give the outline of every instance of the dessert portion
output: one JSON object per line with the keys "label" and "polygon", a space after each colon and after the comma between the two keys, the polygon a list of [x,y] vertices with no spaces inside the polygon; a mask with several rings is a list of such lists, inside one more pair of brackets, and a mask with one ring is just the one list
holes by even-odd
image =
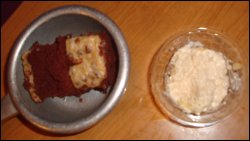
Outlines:
{"label": "dessert portion", "polygon": [[101,46],[101,40],[99,36],[97,35],[92,35],[90,36],[83,36],[71,38],[66,40],[66,51],[67,55],[71,61],[74,65],[70,66],[69,70],[69,74],[75,88],[82,88],[83,86],[87,86],[93,88],[99,86],[106,76],[106,72],[107,72],[105,65],[105,57],[100,53],[101,49],[98,47]]}
{"label": "dessert portion", "polygon": [[[220,52],[215,51],[211,49],[205,48],[200,42],[196,41],[197,42],[190,41],[190,42],[177,50],[172,57],[170,61],[166,70],[165,77],[165,93],[175,104],[179,108],[186,113],[190,113],[198,115],[203,112],[207,112],[212,111],[216,109],[220,106],[227,95],[229,90],[231,86],[231,79],[229,74],[232,72],[232,65],[229,63],[230,61],[225,55]],[[240,75],[234,75],[238,80]],[[239,68],[239,64],[237,64],[236,68]]]}
{"label": "dessert portion", "polygon": [[25,75],[24,86],[29,92],[32,98],[36,102],[42,102],[45,98],[50,97],[80,96],[82,94],[92,89],[95,89],[107,93],[110,87],[114,84],[117,72],[118,65],[117,58],[117,54],[115,50],[112,46],[111,40],[107,34],[103,33],[101,34],[96,34],[84,35],[73,37],[69,36],[58,36],[54,44],[41,45],[37,42],[33,44],[29,51],[24,52],[22,56],[24,75]]}

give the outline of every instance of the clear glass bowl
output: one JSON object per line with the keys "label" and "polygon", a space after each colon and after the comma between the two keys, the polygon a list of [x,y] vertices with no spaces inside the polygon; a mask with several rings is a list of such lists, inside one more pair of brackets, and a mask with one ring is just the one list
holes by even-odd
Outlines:
{"label": "clear glass bowl", "polygon": [[[155,102],[162,112],[176,122],[186,126],[199,127],[203,127],[212,125],[225,118],[232,114],[233,111],[237,108],[239,104],[242,99],[242,83],[239,90],[233,91],[228,90],[228,94],[223,101],[220,107],[214,111],[212,111],[205,113],[201,113],[200,115],[190,114],[185,113],[175,105],[175,104],[168,96],[164,94],[165,88],[164,76],[167,66],[176,50],[186,44],[190,41],[198,41],[202,43],[206,48],[212,49],[216,51],[222,52],[226,57],[234,62],[242,62],[241,56],[237,50],[235,43],[229,40],[222,35],[206,28],[199,28],[182,33],[169,39],[165,42],[155,55],[152,61],[149,74],[150,76],[149,82]],[[243,73],[242,68],[239,72],[240,77],[243,77]]]}

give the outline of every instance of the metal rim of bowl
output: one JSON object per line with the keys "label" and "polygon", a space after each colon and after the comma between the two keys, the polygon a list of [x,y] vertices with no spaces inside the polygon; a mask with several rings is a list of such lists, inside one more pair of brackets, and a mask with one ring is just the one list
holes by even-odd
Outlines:
{"label": "metal rim of bowl", "polygon": [[[69,134],[79,132],[88,129],[96,123],[111,111],[118,101],[124,92],[127,85],[128,78],[129,74],[130,64],[130,59],[128,47],[123,35],[118,26],[108,17],[102,13],[94,9],[84,6],[79,6],[74,5],[70,6],[66,6],[57,8],[49,11],[39,17],[29,25],[19,37],[12,48],[8,64],[8,73],[7,78],[8,86],[11,98],[15,106],[20,113],[29,121],[36,126],[46,131],[57,133],[65,134]],[[104,26],[113,38],[115,43],[117,47],[119,59],[119,69],[116,81],[112,90],[107,99],[99,109],[86,118],[76,121],[72,123],[56,123],[44,120],[38,117],[28,110],[23,103],[20,98],[18,88],[15,81],[16,77],[16,65],[12,65],[18,61],[18,55],[21,49],[27,38],[35,29],[47,21],[55,17],[60,16],[66,14],[78,14],[89,17],[94,19]]]}

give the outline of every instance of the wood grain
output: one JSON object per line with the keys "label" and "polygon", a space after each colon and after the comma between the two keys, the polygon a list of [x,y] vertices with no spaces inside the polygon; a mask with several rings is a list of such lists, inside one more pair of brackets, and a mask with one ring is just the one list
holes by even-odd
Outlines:
{"label": "wood grain", "polygon": [[[14,117],[1,125],[1,139],[249,139],[249,88],[244,91],[245,97],[241,104],[239,109],[230,117],[216,125],[204,128],[189,128],[178,125],[172,122],[160,112],[152,99],[150,91],[148,87],[148,72],[150,63],[153,56],[164,41],[176,33],[182,30],[197,27],[207,27],[223,33],[233,40],[238,43],[240,52],[245,60],[244,64],[248,69],[249,65],[249,2],[23,2],[22,4],[4,25],[1,29],[1,97],[8,93],[6,87],[5,79],[6,63],[8,54],[15,40],[24,28],[37,17],[46,11],[59,6],[72,4],[83,5],[91,7],[101,11],[113,19],[120,27],[127,41],[131,55],[131,71],[127,91],[113,111],[100,122],[92,128],[82,133],[66,136],[55,135],[43,132],[34,127],[20,116]],[[249,83],[249,69],[247,75],[247,83]]]}

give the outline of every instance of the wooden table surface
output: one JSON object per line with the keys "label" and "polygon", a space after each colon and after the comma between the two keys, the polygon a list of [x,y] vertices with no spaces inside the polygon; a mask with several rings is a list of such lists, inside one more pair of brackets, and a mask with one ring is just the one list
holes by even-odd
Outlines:
{"label": "wooden table surface", "polygon": [[[172,122],[160,112],[152,99],[148,83],[148,72],[150,63],[153,56],[159,47],[172,35],[181,30],[197,27],[208,27],[223,33],[238,43],[240,52],[245,59],[245,65],[249,68],[249,2],[23,2],[22,4],[1,28],[1,98],[7,93],[6,84],[4,80],[7,56],[12,45],[20,33],[30,22],[43,13],[48,10],[59,6],[73,4],[89,6],[103,12],[113,19],[119,26],[124,34],[128,44],[131,56],[131,72],[126,93],[108,116],[92,128],[82,133],[66,136],[50,134],[42,131],[34,127],[20,116],[14,117],[1,125],[1,139],[249,139],[249,88],[244,91],[245,97],[241,104],[239,109],[231,116],[225,120],[215,125],[204,128],[189,128],[178,125]],[[249,69],[247,75],[247,81],[249,84]]]}

